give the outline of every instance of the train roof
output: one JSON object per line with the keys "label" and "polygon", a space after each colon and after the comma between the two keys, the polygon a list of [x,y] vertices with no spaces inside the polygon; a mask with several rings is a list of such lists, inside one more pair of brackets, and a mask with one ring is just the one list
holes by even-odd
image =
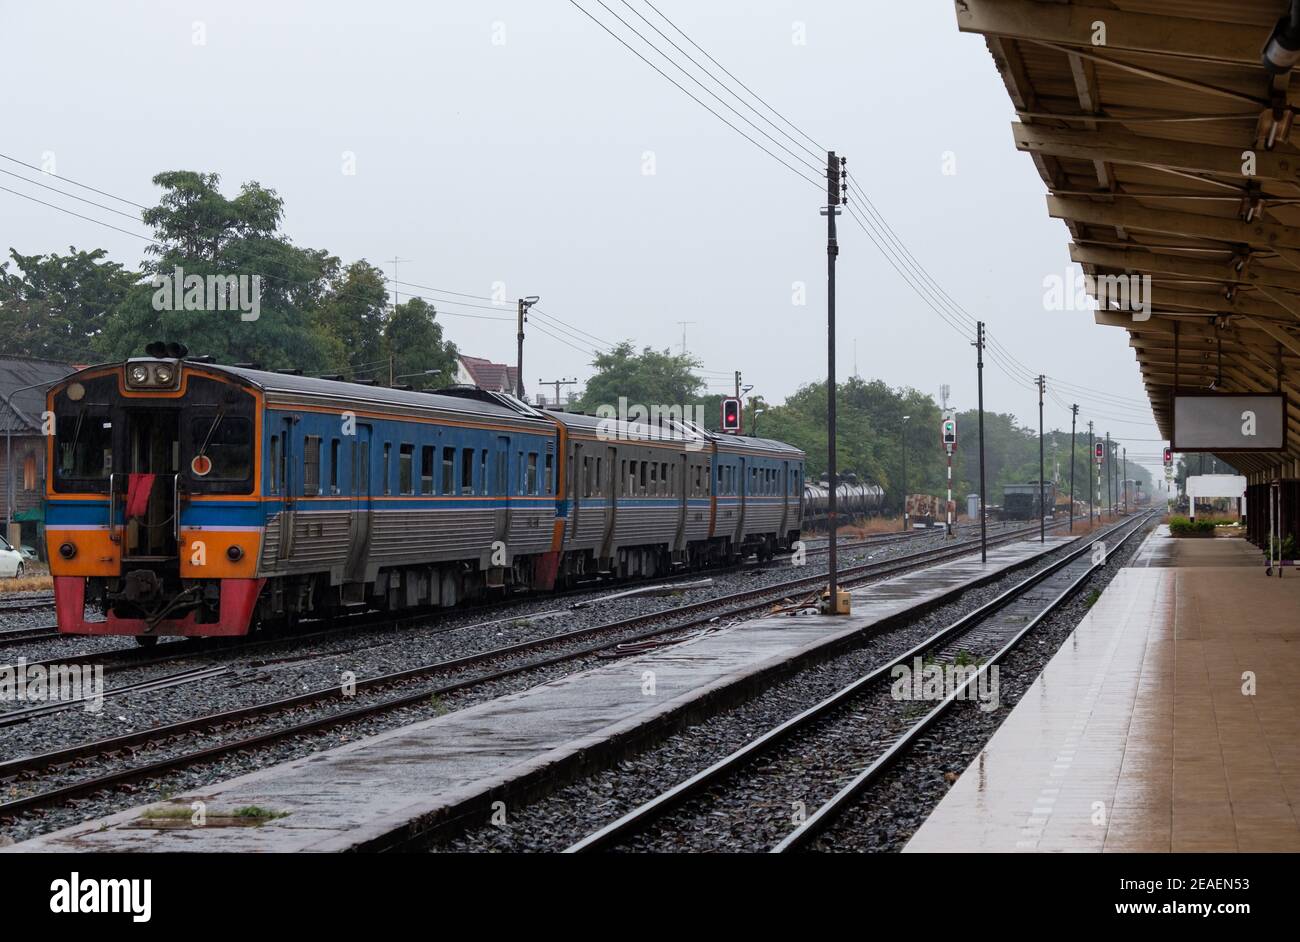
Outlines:
{"label": "train roof", "polygon": [[[185,360],[180,363],[183,370],[198,370],[230,376],[263,393],[269,406],[282,406],[326,403],[330,405],[398,415],[422,416],[432,413],[554,427],[549,416],[508,394],[491,392],[473,387],[451,387],[433,392],[407,390],[222,364]],[[97,365],[64,378],[65,383],[83,373],[122,366],[117,362]],[[158,358],[131,358],[128,362],[158,362]]]}
{"label": "train roof", "polygon": [[781,441],[749,436],[709,432],[709,436],[718,443],[720,452],[743,453],[775,452],[788,457],[801,459],[805,456],[802,450]]}

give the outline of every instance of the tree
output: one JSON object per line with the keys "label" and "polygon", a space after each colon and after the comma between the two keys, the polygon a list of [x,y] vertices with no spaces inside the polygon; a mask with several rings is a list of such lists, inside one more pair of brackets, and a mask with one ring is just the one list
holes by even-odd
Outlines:
{"label": "tree", "polygon": [[83,363],[96,361],[98,340],[112,312],[123,300],[139,277],[116,262],[102,261],[107,253],[101,249],[85,252],[70,246],[68,255],[24,256],[11,248],[9,254],[18,271],[10,273],[7,262],[0,264],[0,337],[4,338],[6,349],[14,354]]}
{"label": "tree", "polygon": [[388,294],[383,271],[363,260],[347,265],[330,285],[330,293],[321,306],[318,319],[323,330],[345,354],[343,360],[337,364],[338,371],[349,378],[380,378],[386,381],[388,376],[388,352],[384,340]]}
{"label": "tree", "polygon": [[[344,351],[335,338],[321,328],[318,313],[330,283],[337,275],[339,260],[323,251],[298,248],[279,230],[284,205],[276,193],[253,182],[244,183],[236,197],[228,199],[219,192],[219,175],[170,170],[152,178],[164,190],[157,205],[142,212],[142,220],[153,228],[158,244],[150,246],[144,272],[152,282],[135,286],[108,319],[99,341],[100,352],[114,359],[137,355],[150,340],[181,341],[197,354],[210,354],[220,362],[256,362],[267,368],[299,367],[306,372],[321,372],[336,365]],[[238,309],[214,310],[209,297],[201,310],[167,310],[158,288],[179,269],[187,276],[243,276],[260,279],[256,314]]]}
{"label": "tree", "polygon": [[699,364],[690,357],[672,354],[667,348],[661,352],[646,346],[638,355],[630,342],[623,342],[608,353],[596,353],[592,364],[598,372],[587,382],[580,406],[584,411],[593,412],[602,404],[617,408],[620,397],[625,397],[629,405],[638,404],[649,408],[655,406],[663,408],[696,404],[703,390],[705,383],[691,371]]}
{"label": "tree", "polygon": [[[384,343],[394,366],[394,374],[417,388],[434,387],[450,384],[455,376],[458,354],[456,345],[443,339],[442,325],[436,322],[436,309],[421,298],[413,298],[396,307],[384,329]],[[410,375],[428,373],[437,370],[436,375]]]}

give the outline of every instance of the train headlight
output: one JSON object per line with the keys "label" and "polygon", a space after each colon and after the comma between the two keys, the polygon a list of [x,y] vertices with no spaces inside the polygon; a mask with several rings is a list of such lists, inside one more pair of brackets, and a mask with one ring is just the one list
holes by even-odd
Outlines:
{"label": "train headlight", "polygon": [[70,560],[74,558],[77,552],[76,547],[72,542],[64,542],[59,547],[59,555],[66,560]]}
{"label": "train headlight", "polygon": [[173,376],[170,366],[161,365],[155,368],[154,373],[155,382],[159,385],[165,386],[171,384]]}
{"label": "train headlight", "polygon": [[244,555],[242,548],[236,545],[233,545],[228,548],[227,553],[228,558],[233,562],[238,562]]}
{"label": "train headlight", "polygon": [[146,385],[149,381],[149,371],[147,367],[143,365],[135,365],[130,370],[130,378],[133,385]]}

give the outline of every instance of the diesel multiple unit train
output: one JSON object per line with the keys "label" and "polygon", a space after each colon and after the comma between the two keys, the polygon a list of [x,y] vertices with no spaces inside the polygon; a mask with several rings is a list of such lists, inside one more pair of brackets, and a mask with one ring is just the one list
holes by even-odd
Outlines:
{"label": "diesel multiple unit train", "polygon": [[[511,396],[463,386],[430,393],[292,375],[163,355],[152,344],[150,356],[73,372],[48,392],[55,433],[49,440],[46,526],[59,627],[65,633],[134,635],[144,643],[163,635],[238,636],[255,627],[362,606],[390,610],[455,604],[495,590],[549,588],[595,577],[651,575],[730,562],[752,554],[764,559],[792,545],[801,531],[805,489],[803,452],[777,441],[712,433],[672,420],[653,426],[534,408]],[[88,605],[103,612],[104,620],[87,620]]]}

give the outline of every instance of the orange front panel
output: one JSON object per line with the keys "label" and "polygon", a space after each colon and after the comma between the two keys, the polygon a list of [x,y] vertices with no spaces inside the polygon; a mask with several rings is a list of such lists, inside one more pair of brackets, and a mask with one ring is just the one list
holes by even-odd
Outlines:
{"label": "orange front panel", "polygon": [[[183,579],[203,579],[252,578],[256,575],[257,562],[261,551],[262,532],[258,531],[222,531],[218,529],[183,529],[180,556],[180,574]],[[242,557],[236,561],[230,559],[228,551],[234,545],[242,550]]]}
{"label": "orange front panel", "polygon": [[[110,539],[108,529],[69,529],[47,528],[46,535],[51,576],[116,576],[120,574],[121,546]],[[59,552],[59,547],[65,543],[70,543],[77,549],[74,557],[68,561]]]}

